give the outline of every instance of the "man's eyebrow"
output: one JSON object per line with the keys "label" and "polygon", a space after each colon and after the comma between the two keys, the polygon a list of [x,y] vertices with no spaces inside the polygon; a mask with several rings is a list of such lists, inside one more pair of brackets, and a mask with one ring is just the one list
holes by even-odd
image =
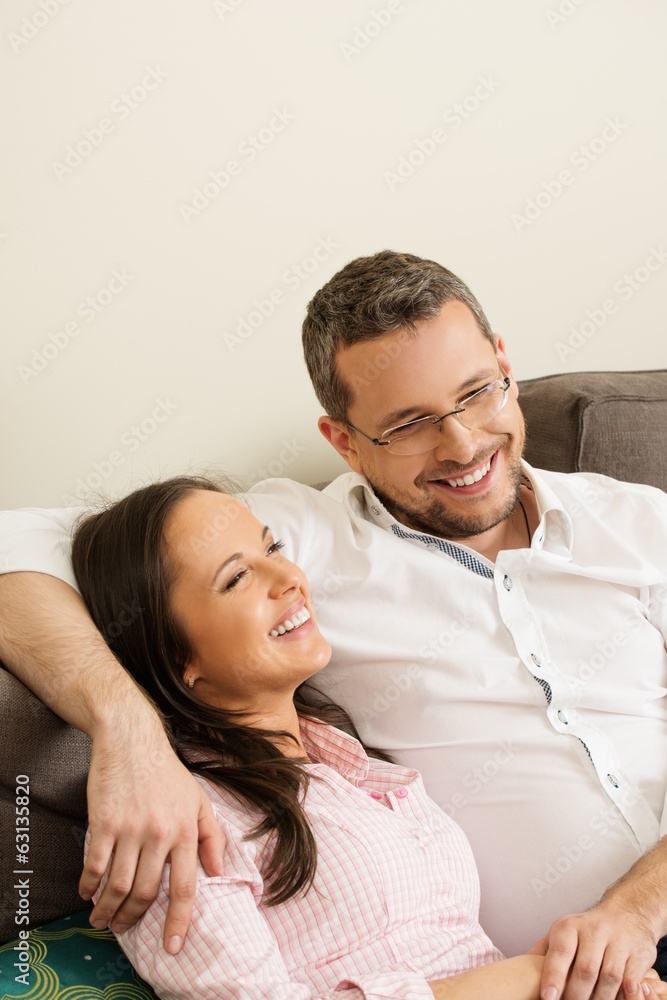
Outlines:
{"label": "man's eyebrow", "polygon": [[[242,558],[243,554],[242,552],[236,552],[231,555],[220,564],[213,575],[211,582],[213,585],[219,575],[228,565],[237,560]],[[265,525],[262,531],[261,539],[263,542],[270,530],[269,526]]]}
{"label": "man's eyebrow", "polygon": [[491,367],[478,370],[478,371],[460,385],[458,389],[457,396],[459,398],[469,390],[477,387],[479,383],[487,380],[492,381],[498,377],[498,363],[493,369]]}
{"label": "man's eyebrow", "polygon": [[[389,412],[377,425],[382,428],[391,428],[411,419],[416,419],[418,414],[429,415],[424,413],[424,408],[417,405]],[[487,379],[492,379],[497,375],[497,366],[479,369],[458,386],[455,398],[459,399],[469,390],[477,387],[479,383]]]}

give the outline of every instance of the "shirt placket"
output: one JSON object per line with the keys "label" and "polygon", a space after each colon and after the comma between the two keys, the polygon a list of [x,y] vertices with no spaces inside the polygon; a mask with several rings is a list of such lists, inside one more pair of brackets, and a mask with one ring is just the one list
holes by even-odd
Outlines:
{"label": "shirt placket", "polygon": [[583,721],[576,709],[579,697],[578,683],[559,670],[558,664],[553,662],[536,615],[528,599],[524,585],[528,565],[537,554],[520,551],[500,552],[495,566],[494,583],[500,615],[511,635],[520,659],[544,692],[547,718],[555,733],[578,738],[585,748],[602,789],[631,828],[642,850],[648,850],[659,839],[659,824],[649,804],[631,778],[625,773],[609,738],[601,731]]}

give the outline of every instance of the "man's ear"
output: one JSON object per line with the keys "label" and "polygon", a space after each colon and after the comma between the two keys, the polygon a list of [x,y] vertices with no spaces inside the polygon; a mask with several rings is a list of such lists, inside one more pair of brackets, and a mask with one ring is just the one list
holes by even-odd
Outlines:
{"label": "man's ear", "polygon": [[354,472],[362,473],[363,471],[357,450],[355,438],[350,432],[348,426],[327,416],[321,416],[318,421],[319,430],[325,438],[341,456]]}
{"label": "man's ear", "polygon": [[511,390],[516,399],[520,391],[518,385],[513,376],[512,366],[507,355],[505,344],[503,337],[494,333],[496,340],[497,356],[500,367],[502,368],[506,375],[510,376],[511,380]]}

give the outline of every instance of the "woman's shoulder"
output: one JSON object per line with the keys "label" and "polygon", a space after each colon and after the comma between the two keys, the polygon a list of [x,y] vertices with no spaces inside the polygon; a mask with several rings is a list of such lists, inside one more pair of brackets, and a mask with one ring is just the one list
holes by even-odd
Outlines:
{"label": "woman's shoulder", "polygon": [[225,838],[222,876],[208,877],[200,864],[199,876],[209,882],[243,882],[249,884],[257,897],[261,898],[264,888],[262,871],[270,854],[270,835],[248,838],[263,816],[254,806],[227,789],[221,787],[211,780],[195,774],[194,776],[210,800],[216,822],[222,831]]}
{"label": "woman's shoulder", "polygon": [[226,825],[237,828],[244,833],[250,828],[256,825],[260,814],[257,809],[239,795],[237,795],[228,788],[222,787],[212,780],[197,774],[193,775],[211,801],[214,813],[216,817],[220,816]]}

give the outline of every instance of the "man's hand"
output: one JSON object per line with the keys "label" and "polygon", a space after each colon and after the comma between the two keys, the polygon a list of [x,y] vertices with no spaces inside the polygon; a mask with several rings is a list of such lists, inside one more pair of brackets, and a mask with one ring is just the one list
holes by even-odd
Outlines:
{"label": "man's hand", "polygon": [[[562,917],[553,924],[545,938],[534,947],[534,953],[546,954],[540,989],[541,1000],[590,1000],[615,1000],[624,982],[642,983],[656,959],[655,933],[646,917],[629,908],[620,908],[604,901],[587,912]],[[640,990],[636,998],[644,997]]]}
{"label": "man's hand", "polygon": [[173,954],[180,950],[190,921],[196,887],[197,844],[202,865],[210,876],[222,873],[223,834],[215,819],[210,802],[199,784],[176,757],[156,717],[156,726],[132,731],[132,725],[95,735],[88,784],[88,804],[90,828],[90,845],[79,888],[83,898],[91,898],[98,889],[103,876],[108,872],[108,879],[90,917],[92,925],[102,927],[111,922],[112,929],[120,931],[137,921],[156,896],[166,861],[170,860],[170,899],[164,933],[165,948]]}
{"label": "man's hand", "polygon": [[[0,577],[0,656],[5,664],[61,717],[87,734],[92,739],[93,751],[88,784],[88,806],[91,834],[89,851],[79,889],[86,899],[94,894],[110,864],[109,878],[90,919],[119,927],[134,923],[155,897],[166,861],[171,859],[170,896],[164,939],[168,951],[178,952],[187,931],[195,895],[197,844],[203,868],[212,876],[222,872],[223,836],[200,785],[175,756],[154,706],[116,660],[93,623],[78,593],[64,581],[42,573],[19,572]],[[60,537],[55,529],[44,534],[55,550],[59,549]]]}

